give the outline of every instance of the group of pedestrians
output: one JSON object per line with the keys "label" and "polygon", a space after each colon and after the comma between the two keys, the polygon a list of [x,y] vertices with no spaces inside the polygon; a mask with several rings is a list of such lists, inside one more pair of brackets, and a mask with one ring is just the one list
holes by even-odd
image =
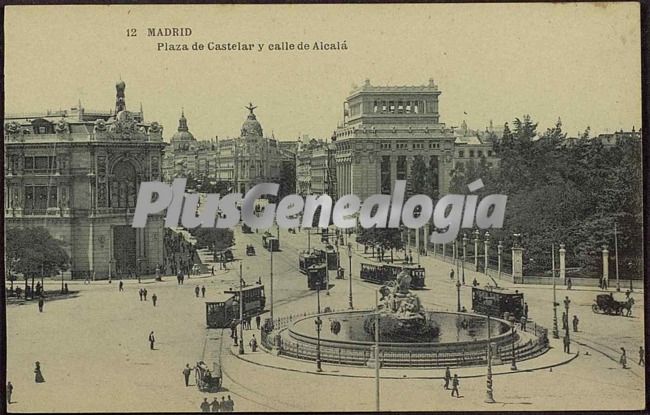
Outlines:
{"label": "group of pedestrians", "polygon": [[[621,353],[621,355],[619,359],[619,363],[620,363],[623,369],[627,369],[627,358],[626,351],[624,347],[620,347]],[[641,366],[645,366],[645,351],[643,347],[644,346],[640,346],[638,351],[639,355],[638,365]]]}
{"label": "group of pedestrians", "polygon": [[203,402],[201,403],[200,408],[202,412],[234,412],[234,402],[228,394],[226,399],[223,395],[220,402],[217,397],[214,397],[212,402],[208,402],[208,398],[204,398]]}
{"label": "group of pedestrians", "polygon": [[451,382],[451,396],[454,397],[460,398],[459,393],[459,379],[457,374],[451,375],[450,368],[446,367],[444,379],[444,389],[448,391]]}
{"label": "group of pedestrians", "polygon": [[205,296],[206,290],[205,286],[200,286],[202,287],[196,286],[195,289],[194,288],[196,298],[199,298],[199,292],[201,295],[203,299]]}

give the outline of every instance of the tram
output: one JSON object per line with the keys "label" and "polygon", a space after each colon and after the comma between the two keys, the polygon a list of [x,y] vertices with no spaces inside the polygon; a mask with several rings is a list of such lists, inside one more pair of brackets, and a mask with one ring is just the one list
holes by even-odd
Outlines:
{"label": "tram", "polygon": [[300,252],[299,257],[299,268],[302,273],[307,274],[309,268],[313,265],[320,264],[324,262],[324,252],[320,250],[312,250],[310,251],[306,251]]}
{"label": "tram", "polygon": [[327,275],[326,264],[322,263],[313,265],[307,268],[307,282],[309,290],[323,289],[327,289]]}
{"label": "tram", "polygon": [[[206,302],[206,323],[209,328],[229,328],[233,321],[239,319],[239,299],[240,289],[232,288],[219,295],[212,301]],[[262,314],[266,312],[265,308],[266,298],[264,292],[264,284],[255,284],[242,287],[243,307],[243,318],[251,317]]]}
{"label": "tram", "polygon": [[397,275],[403,270],[407,270],[411,278],[410,289],[420,289],[425,287],[425,269],[416,265],[373,264],[367,263],[362,263],[361,265],[360,278],[365,281],[380,284],[385,284],[396,279]]}
{"label": "tram", "polygon": [[487,286],[485,287],[472,287],[472,310],[478,313],[492,316],[498,318],[504,318],[504,314],[514,315],[515,319],[520,319],[524,312],[524,294],[517,291],[513,291],[507,289],[498,287]]}
{"label": "tram", "polygon": [[336,250],[333,246],[328,244],[325,249],[324,253],[323,253],[327,260],[327,263],[328,269],[332,270],[336,270],[338,268],[339,264],[338,258],[338,254]]}

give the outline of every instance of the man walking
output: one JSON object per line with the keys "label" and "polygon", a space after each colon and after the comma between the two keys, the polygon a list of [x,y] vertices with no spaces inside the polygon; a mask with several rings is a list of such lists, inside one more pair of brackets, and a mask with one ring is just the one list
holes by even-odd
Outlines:
{"label": "man walking", "polygon": [[206,290],[205,286],[202,286],[201,289],[201,293],[203,298],[205,298],[205,294]]}
{"label": "man walking", "polygon": [[229,412],[233,412],[234,410],[234,402],[231,398],[229,394],[227,400],[227,411]]}
{"label": "man walking", "polygon": [[122,292],[123,290],[123,281],[120,281],[119,284],[119,291]]}
{"label": "man walking", "polygon": [[155,293],[152,296],[152,300],[154,308],[156,305],[157,297]]}
{"label": "man walking", "polygon": [[645,366],[645,355],[644,348],[641,346],[639,349],[639,360],[638,364],[641,366]]}
{"label": "man walking", "polygon": [[43,312],[44,301],[42,295],[40,298],[39,296],[38,304],[39,312]]}
{"label": "man walking", "polygon": [[11,381],[7,382],[6,392],[7,396],[7,404],[11,404],[12,403],[11,400],[13,390],[13,386],[11,382],[9,382]]}
{"label": "man walking", "polygon": [[578,328],[579,320],[577,316],[578,315],[574,315],[572,320],[573,330],[574,332],[578,332]]}
{"label": "man walking", "polygon": [[255,319],[256,323],[256,326],[259,331],[260,328],[261,319],[260,315],[257,315]]}
{"label": "man walking", "polygon": [[451,376],[450,369],[447,365],[445,372],[444,379],[445,384],[444,385],[444,389],[447,390],[449,389],[449,383],[451,380]]}
{"label": "man walking", "polygon": [[144,301],[147,301],[147,289],[145,289],[147,288],[143,289],[143,293]]}
{"label": "man walking", "polygon": [[207,398],[204,398],[204,401],[201,403],[200,408],[202,412],[210,412],[210,404],[207,400]]}
{"label": "man walking", "polygon": [[457,398],[459,398],[459,392],[458,388],[459,384],[459,380],[457,374],[454,374],[452,381],[452,389],[451,396],[453,397],[455,392]]}
{"label": "man walking", "polygon": [[627,361],[626,352],[624,348],[622,347],[620,347],[622,353],[619,362],[622,366],[623,369],[627,369],[627,365],[626,367]]}
{"label": "man walking", "polygon": [[564,352],[568,354],[569,352],[570,354],[570,340],[567,334],[563,338]]}
{"label": "man walking", "polygon": [[139,290],[139,295],[140,301],[143,301],[143,290],[141,287]]}
{"label": "man walking", "polygon": [[150,350],[154,350],[154,346],[155,340],[154,332],[152,330],[149,336],[150,348]]}
{"label": "man walking", "polygon": [[211,412],[215,413],[216,412],[220,412],[220,404],[217,397],[214,397],[212,402],[211,405]]}
{"label": "man walking", "polygon": [[195,290],[195,295],[197,299],[199,296],[200,288],[197,286],[196,285],[194,292]]}
{"label": "man walking", "polygon": [[253,335],[251,341],[250,339],[249,345],[251,349],[252,352],[256,352],[257,348],[257,341],[255,337],[255,335]]}
{"label": "man walking", "polygon": [[454,278],[455,272],[454,274],[454,269],[452,268],[451,267],[449,275],[451,280],[455,279]]}
{"label": "man walking", "polygon": [[190,386],[189,385],[189,380],[192,369],[190,368],[189,364],[186,364],[186,366],[183,370],[183,373],[186,387]]}

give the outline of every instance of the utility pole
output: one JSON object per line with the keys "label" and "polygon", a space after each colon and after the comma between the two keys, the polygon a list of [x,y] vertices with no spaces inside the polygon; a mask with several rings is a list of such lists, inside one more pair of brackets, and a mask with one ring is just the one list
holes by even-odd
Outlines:
{"label": "utility pole", "polygon": [[375,375],[376,397],[376,411],[379,412],[380,410],[380,392],[379,361],[379,336],[380,324],[379,320],[380,318],[378,304],[379,292],[375,291],[376,308],[375,331]]}
{"label": "utility pole", "polygon": [[558,304],[556,300],[556,289],[555,272],[554,249],[554,244],[552,244],[552,270],[553,292],[553,334],[552,332],[553,338],[559,339],[559,333],[557,319],[557,306]]}
{"label": "utility pole", "polygon": [[239,284],[240,282],[239,299],[240,319],[239,323],[240,329],[240,334],[238,352],[239,356],[244,354],[243,338],[243,276],[242,274],[243,264],[240,260]]}
{"label": "utility pole", "polygon": [[273,310],[273,305],[274,307],[273,298],[273,248],[270,253],[270,318],[272,322],[273,320],[274,315]]}

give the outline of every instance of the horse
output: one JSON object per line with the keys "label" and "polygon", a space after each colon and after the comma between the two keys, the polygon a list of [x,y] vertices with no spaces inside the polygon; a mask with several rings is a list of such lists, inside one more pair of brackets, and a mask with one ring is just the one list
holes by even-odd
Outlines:
{"label": "horse", "polygon": [[634,299],[630,297],[626,302],[621,305],[621,315],[623,312],[623,310],[626,310],[626,314],[625,315],[626,317],[630,317],[631,315],[632,306],[634,305]]}

